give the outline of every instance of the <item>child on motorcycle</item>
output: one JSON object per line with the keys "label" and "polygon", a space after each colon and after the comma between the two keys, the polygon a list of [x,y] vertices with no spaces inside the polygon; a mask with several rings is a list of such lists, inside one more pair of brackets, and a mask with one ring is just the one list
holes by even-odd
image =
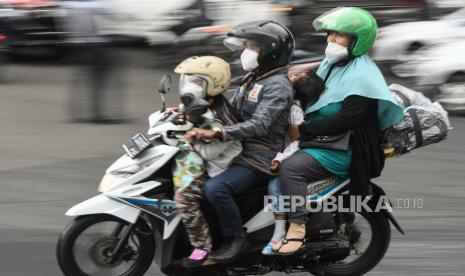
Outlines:
{"label": "child on motorcycle", "polygon": [[[177,165],[174,173],[175,179],[175,184],[182,184],[175,194],[174,200],[178,211],[184,224],[193,248],[191,255],[183,260],[183,265],[189,267],[202,265],[212,248],[212,243],[208,224],[200,209],[200,203],[203,198],[202,189],[206,180],[219,174],[228,168],[233,159],[243,150],[240,141],[234,140],[223,142],[218,139],[211,139],[211,141],[195,141],[196,131],[192,130],[183,136],[184,141],[194,140],[193,148],[181,152],[176,161]],[[188,58],[176,67],[175,72],[181,74],[179,88],[184,110],[189,120],[195,125],[210,129],[215,131],[225,125],[230,125],[238,122],[228,101],[222,94],[228,89],[231,75],[229,64],[217,57],[211,56],[202,56]],[[189,155],[189,151],[197,153]]]}
{"label": "child on motorcycle", "polygon": [[[289,73],[289,77],[295,90],[294,100],[295,100],[291,108],[291,114],[289,120],[289,126],[288,133],[290,142],[283,152],[278,153],[272,162],[271,167],[272,171],[277,172],[279,169],[280,163],[299,149],[299,138],[294,129],[304,121],[304,112],[305,108],[313,103],[317,100],[324,89],[324,83],[322,79],[316,75],[316,68],[312,68],[315,69],[309,72],[303,72]],[[273,245],[277,244],[286,234],[286,214],[280,210],[279,197],[282,196],[281,185],[279,177],[275,177],[268,183],[268,194],[275,199],[273,206],[273,210],[275,217],[275,227],[273,235],[268,244],[263,248],[262,253],[264,255],[273,255]]]}

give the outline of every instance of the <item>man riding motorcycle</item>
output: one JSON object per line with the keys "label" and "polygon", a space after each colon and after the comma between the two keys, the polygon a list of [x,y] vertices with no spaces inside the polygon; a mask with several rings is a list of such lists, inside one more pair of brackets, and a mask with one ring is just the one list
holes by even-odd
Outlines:
{"label": "man riding motorcycle", "polygon": [[287,67],[292,57],[295,46],[293,36],[287,28],[273,21],[257,21],[240,24],[230,32],[224,42],[227,47],[233,50],[242,50],[241,61],[244,70],[250,72],[244,79],[241,87],[232,98],[231,102],[240,115],[241,121],[236,124],[224,127],[220,130],[209,130],[195,129],[197,139],[204,137],[210,138],[215,137],[221,138],[225,141],[235,139],[243,141],[243,151],[231,167],[221,174],[207,181],[204,190],[205,195],[215,209],[219,217],[222,234],[224,238],[221,246],[210,254],[209,258],[218,262],[225,262],[235,258],[247,245],[246,236],[242,227],[242,222],[239,210],[232,195],[245,192],[257,185],[265,185],[273,174],[270,170],[270,164],[276,153],[283,150],[287,135],[288,119],[293,99],[293,88],[287,76]]}

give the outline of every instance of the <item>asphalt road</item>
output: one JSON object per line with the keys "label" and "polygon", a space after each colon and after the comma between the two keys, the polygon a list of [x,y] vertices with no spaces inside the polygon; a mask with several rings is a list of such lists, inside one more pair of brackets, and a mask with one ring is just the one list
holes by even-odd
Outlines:
{"label": "asphalt road", "polygon": [[[75,72],[71,66],[54,66],[47,64],[25,64],[10,66],[6,83],[0,85],[0,190],[0,276],[12,276],[61,275],[55,259],[55,248],[57,237],[70,218],[64,216],[65,211],[72,206],[96,194],[96,187],[106,167],[123,152],[121,146],[134,132],[147,128],[146,116],[160,107],[159,97],[154,93],[156,85],[164,71],[155,69],[148,58],[139,63],[134,62],[125,64],[124,73],[126,84],[126,111],[132,120],[129,124],[114,125],[71,124],[67,122],[67,99],[71,75]],[[369,275],[465,275],[465,146],[465,118],[452,118],[454,129],[447,140],[439,144],[420,149],[403,157],[388,161],[382,177],[376,180],[396,202],[402,203],[404,198],[410,199],[411,205],[414,199],[422,199],[424,208],[395,208],[395,214],[407,234],[403,236],[393,230],[392,243],[384,259]],[[146,275],[160,275],[155,264]],[[168,100],[172,105],[176,98],[173,94]],[[285,275],[276,273],[270,275]]]}

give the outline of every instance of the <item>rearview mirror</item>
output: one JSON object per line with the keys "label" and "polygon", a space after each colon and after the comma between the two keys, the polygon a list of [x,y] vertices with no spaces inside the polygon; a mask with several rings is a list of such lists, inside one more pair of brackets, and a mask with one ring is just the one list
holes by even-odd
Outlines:
{"label": "rearview mirror", "polygon": [[167,74],[165,74],[162,78],[159,84],[159,87],[158,92],[162,94],[165,94],[170,93],[173,88],[173,83],[171,75]]}

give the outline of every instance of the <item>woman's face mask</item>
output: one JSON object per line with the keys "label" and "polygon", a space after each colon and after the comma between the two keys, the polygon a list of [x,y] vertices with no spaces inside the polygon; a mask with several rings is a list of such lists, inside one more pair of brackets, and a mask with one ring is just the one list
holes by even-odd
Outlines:
{"label": "woman's face mask", "polygon": [[242,53],[241,56],[241,63],[244,70],[247,71],[251,72],[259,66],[258,59],[259,54],[255,51],[245,48]]}
{"label": "woman's face mask", "polygon": [[337,63],[347,58],[349,53],[348,52],[348,48],[341,45],[333,42],[329,42],[325,51],[325,54],[328,59],[330,63]]}

